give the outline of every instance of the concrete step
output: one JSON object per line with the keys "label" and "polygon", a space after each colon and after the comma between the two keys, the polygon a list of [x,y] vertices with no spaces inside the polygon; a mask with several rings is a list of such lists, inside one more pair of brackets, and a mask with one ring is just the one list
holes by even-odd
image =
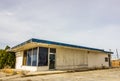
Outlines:
{"label": "concrete step", "polygon": [[39,72],[30,72],[23,76],[24,77],[34,76],[39,75],[45,75],[56,74],[67,73],[67,71],[43,71]]}

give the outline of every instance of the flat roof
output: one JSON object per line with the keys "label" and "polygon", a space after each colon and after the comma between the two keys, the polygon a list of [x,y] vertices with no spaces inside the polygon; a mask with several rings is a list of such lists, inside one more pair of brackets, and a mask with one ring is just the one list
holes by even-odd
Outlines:
{"label": "flat roof", "polygon": [[78,48],[86,49],[90,50],[99,51],[111,54],[113,54],[113,52],[106,51],[103,49],[94,48],[83,46],[76,45],[64,43],[52,41],[40,39],[33,38],[31,39],[30,39],[16,46],[12,47],[12,49],[22,46],[28,43],[34,42],[38,43],[51,44],[56,45],[69,47]]}

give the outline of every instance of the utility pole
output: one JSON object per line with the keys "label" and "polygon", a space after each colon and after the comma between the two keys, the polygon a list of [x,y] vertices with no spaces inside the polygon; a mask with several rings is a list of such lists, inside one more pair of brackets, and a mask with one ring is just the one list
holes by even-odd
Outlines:
{"label": "utility pole", "polygon": [[116,48],[117,59],[119,59],[119,57],[118,50]]}
{"label": "utility pole", "polygon": [[[109,67],[112,67],[111,56],[111,54],[108,54],[109,62]],[[108,50],[111,52],[111,49]]]}

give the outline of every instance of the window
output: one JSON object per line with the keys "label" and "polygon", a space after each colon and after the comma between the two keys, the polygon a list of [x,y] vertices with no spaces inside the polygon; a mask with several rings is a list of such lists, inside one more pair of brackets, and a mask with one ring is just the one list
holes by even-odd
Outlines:
{"label": "window", "polygon": [[27,51],[27,65],[30,66],[31,66],[31,59],[32,53],[32,49],[31,49]]}
{"label": "window", "polygon": [[24,51],[23,58],[23,65],[26,65],[27,55],[27,51]]}
{"label": "window", "polygon": [[23,65],[32,66],[36,66],[37,64],[37,48],[32,48],[34,49],[31,49],[24,51],[23,60]]}
{"label": "window", "polygon": [[[48,48],[43,47],[39,47],[39,49],[37,48],[35,48],[27,50],[24,51],[23,60],[23,65],[32,66],[38,66],[36,65],[41,66],[47,66],[48,64]],[[39,54],[37,57],[37,52]],[[38,58],[39,60],[36,59]],[[39,51],[38,52],[38,50],[39,50]],[[40,57],[38,57],[38,56],[39,56]],[[38,63],[38,64],[37,65],[37,63]]]}
{"label": "window", "polygon": [[56,53],[56,49],[54,48],[50,48],[50,53]]}
{"label": "window", "polygon": [[32,66],[36,66],[37,64],[37,48],[35,48],[33,49],[32,60]]}
{"label": "window", "polygon": [[48,64],[48,48],[43,47],[39,47],[39,57],[38,66],[47,66]]}
{"label": "window", "polygon": [[108,62],[108,57],[105,57],[105,62]]}

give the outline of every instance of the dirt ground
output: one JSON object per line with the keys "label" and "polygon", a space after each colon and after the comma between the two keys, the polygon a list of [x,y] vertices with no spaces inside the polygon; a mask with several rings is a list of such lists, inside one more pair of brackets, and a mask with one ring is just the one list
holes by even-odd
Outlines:
{"label": "dirt ground", "polygon": [[[17,75],[13,75],[16,76],[18,77],[16,77],[10,76],[14,78],[8,79],[10,78],[1,80],[0,81],[120,81],[120,68],[115,68],[113,69],[98,70],[91,71],[79,72],[67,73],[57,74],[47,75],[35,76],[25,77],[21,77]],[[1,77],[8,78],[4,76],[4,74],[0,73],[0,79]]]}

